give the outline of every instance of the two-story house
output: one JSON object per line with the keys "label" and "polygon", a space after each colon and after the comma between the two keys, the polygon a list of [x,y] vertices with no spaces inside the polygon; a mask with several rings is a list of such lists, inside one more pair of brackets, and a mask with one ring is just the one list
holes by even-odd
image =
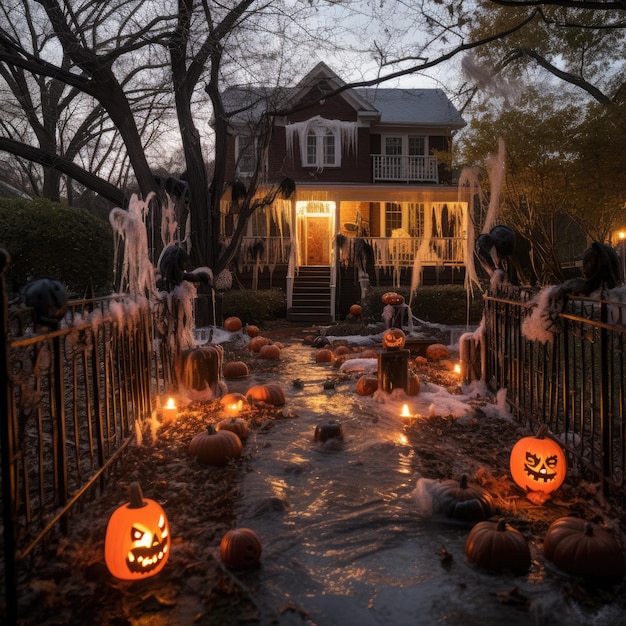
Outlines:
{"label": "two-story house", "polygon": [[[466,124],[443,92],[438,89],[341,88],[346,84],[323,63],[319,63],[296,87],[273,92],[271,105],[264,90],[250,87],[228,89],[223,98],[228,111],[242,111],[230,117],[231,133],[228,164],[229,178],[248,183],[259,165],[259,193],[286,176],[296,182],[296,193],[290,200],[278,200],[265,210],[257,211],[250,221],[238,260],[238,280],[245,286],[286,288],[290,318],[311,321],[342,319],[367,285],[409,286],[416,272],[421,272],[420,284],[464,281],[467,202],[461,202],[448,166],[453,134]],[[259,113],[269,107],[278,112],[273,117],[267,147],[259,157]],[[238,217],[227,193],[222,202],[223,231],[227,234]]]}

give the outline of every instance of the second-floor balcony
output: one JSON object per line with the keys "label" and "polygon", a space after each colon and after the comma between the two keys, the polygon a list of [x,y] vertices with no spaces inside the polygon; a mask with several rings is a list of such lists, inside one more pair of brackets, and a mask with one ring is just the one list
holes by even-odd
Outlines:
{"label": "second-floor balcony", "polygon": [[427,182],[438,183],[438,170],[436,157],[428,156],[401,156],[371,155],[373,168],[373,182],[399,182],[412,183]]}

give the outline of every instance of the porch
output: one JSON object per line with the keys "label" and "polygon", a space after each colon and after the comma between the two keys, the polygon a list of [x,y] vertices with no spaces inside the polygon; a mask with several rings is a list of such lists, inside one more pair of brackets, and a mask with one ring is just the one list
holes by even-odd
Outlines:
{"label": "porch", "polygon": [[373,182],[380,182],[384,181],[414,183],[419,182],[438,183],[438,166],[436,157],[426,156],[405,156],[371,155],[372,163],[372,172]]}

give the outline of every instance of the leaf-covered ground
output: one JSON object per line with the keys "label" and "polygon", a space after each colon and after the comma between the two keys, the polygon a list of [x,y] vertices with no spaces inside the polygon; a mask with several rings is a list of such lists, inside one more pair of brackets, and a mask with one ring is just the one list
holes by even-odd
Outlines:
{"label": "leaf-covered ground", "polygon": [[[225,532],[235,526],[239,480],[252,461],[244,445],[243,458],[223,468],[200,468],[187,452],[191,437],[222,418],[216,401],[190,404],[175,423],[161,424],[151,445],[134,445],[118,464],[103,493],[87,502],[72,515],[69,537],[49,543],[46,553],[38,556],[22,575],[20,605],[22,623],[36,625],[69,624],[157,626],[240,624],[259,622],[260,613],[240,574],[223,566],[219,558],[219,543]],[[554,497],[541,507],[527,500],[509,479],[509,450],[524,433],[517,424],[483,413],[478,402],[471,417],[460,420],[443,416],[423,418],[407,427],[407,435],[415,451],[417,472],[434,479],[464,474],[487,488],[496,499],[500,513],[528,538],[540,544],[549,522],[562,515],[576,515],[607,526],[623,542],[625,538],[626,516],[617,504],[604,500],[597,486],[572,475]],[[157,499],[167,510],[173,541],[169,563],[157,577],[138,582],[121,582],[111,577],[103,562],[105,526],[113,510],[128,500],[128,484],[140,479],[145,496]],[[292,418],[284,408],[258,407],[245,411],[251,428],[270,432],[284,419]],[[432,381],[454,392],[458,385],[447,367],[433,363],[415,365],[422,381]],[[614,599],[615,591],[592,590],[571,582],[565,590],[584,602],[595,603]],[[251,368],[279,369],[280,361],[262,362],[245,350],[226,344],[226,360],[245,360]],[[302,343],[303,332],[279,328],[270,333],[276,341]],[[501,601],[523,603],[524,599],[510,596]],[[151,437],[148,425],[144,437]]]}

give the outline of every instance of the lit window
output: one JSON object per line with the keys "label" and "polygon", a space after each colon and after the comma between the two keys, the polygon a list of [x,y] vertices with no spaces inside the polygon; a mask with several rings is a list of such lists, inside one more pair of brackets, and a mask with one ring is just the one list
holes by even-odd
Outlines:
{"label": "lit window", "polygon": [[339,164],[338,142],[332,130],[321,124],[313,127],[308,131],[306,139],[306,166],[315,167],[329,167],[341,165]]}

